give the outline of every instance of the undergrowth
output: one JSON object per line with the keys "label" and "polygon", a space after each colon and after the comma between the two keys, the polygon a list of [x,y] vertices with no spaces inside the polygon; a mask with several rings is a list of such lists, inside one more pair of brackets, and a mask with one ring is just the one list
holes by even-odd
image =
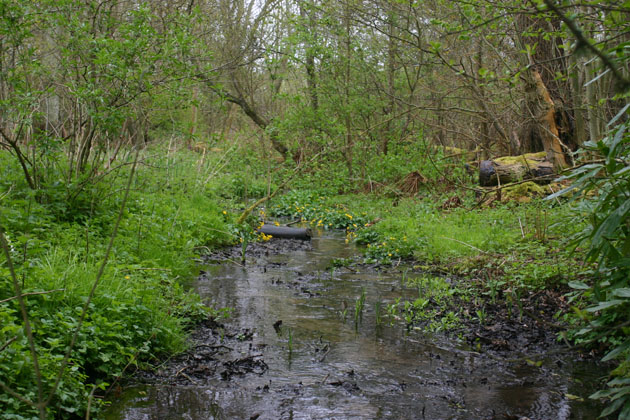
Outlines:
{"label": "undergrowth", "polygon": [[[185,285],[195,274],[193,260],[202,247],[217,246],[234,240],[226,231],[229,215],[224,214],[218,191],[224,192],[216,179],[207,179],[213,167],[211,161],[201,162],[199,155],[181,150],[174,153],[160,145],[144,151],[111,255],[72,352],[58,390],[47,410],[51,418],[84,418],[90,399],[93,414],[102,406],[101,398],[124,373],[185,349],[186,328],[197,319],[211,315],[198,296],[186,291]],[[80,190],[52,187],[33,192],[26,188],[16,163],[3,152],[0,156],[0,224],[6,235],[12,262],[24,293],[36,346],[44,392],[51,389],[101,262],[121,205],[121,199],[128,173],[128,164]],[[0,381],[25,399],[37,402],[36,378],[6,257],[1,255],[0,263]],[[38,411],[22,400],[4,391],[0,393],[0,411],[3,419],[38,418]],[[240,195],[239,187],[234,187],[233,196]],[[191,176],[190,168],[195,168],[197,176]]]}

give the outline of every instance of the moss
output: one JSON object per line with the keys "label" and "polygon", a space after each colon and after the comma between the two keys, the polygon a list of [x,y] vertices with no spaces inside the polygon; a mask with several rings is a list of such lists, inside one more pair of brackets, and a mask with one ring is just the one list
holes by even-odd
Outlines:
{"label": "moss", "polygon": [[543,196],[547,194],[547,192],[545,188],[535,183],[530,181],[510,187],[505,188],[502,193],[502,201],[507,201],[512,200],[517,201],[521,203],[525,203],[531,201],[532,197]]}
{"label": "moss", "polygon": [[541,161],[546,158],[546,152],[542,152],[532,153],[516,156],[506,156],[494,159],[495,162],[502,165],[507,165],[522,164],[528,166],[528,167],[535,166]]}

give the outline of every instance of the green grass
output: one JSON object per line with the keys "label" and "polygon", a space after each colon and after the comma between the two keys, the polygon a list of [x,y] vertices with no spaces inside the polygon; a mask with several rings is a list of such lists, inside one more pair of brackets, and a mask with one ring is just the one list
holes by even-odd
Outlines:
{"label": "green grass", "polygon": [[[109,260],[88,311],[60,386],[48,409],[51,416],[57,418],[84,417],[92,387],[97,385],[97,396],[125,372],[185,349],[186,327],[196,319],[208,314],[197,295],[187,292],[184,285],[196,275],[192,260],[203,247],[232,243],[234,237],[226,233],[230,215],[223,212],[232,203],[218,193],[223,193],[218,178],[211,177],[216,162],[184,150],[170,151],[162,144],[143,151],[131,192]],[[5,232],[19,282],[25,293],[43,293],[26,298],[40,364],[43,387],[46,393],[54,382],[73,330],[77,327],[83,306],[95,280],[118,214],[130,166],[126,165],[80,191],[67,187],[51,186],[34,193],[26,188],[16,163],[4,152],[0,152],[0,224]],[[0,256],[0,300],[8,300],[0,304],[0,382],[34,402],[37,398],[37,387],[27,339],[24,333],[6,259],[4,252]],[[0,393],[0,411],[6,419],[37,418],[37,410],[4,391]],[[92,410],[98,410],[100,399],[92,402]]]}

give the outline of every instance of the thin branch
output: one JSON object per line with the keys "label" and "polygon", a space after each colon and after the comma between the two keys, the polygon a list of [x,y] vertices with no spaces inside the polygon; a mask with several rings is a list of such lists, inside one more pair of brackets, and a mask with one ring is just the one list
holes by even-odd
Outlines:
{"label": "thin branch", "polygon": [[5,235],[4,228],[0,225],[0,244],[4,252],[10,273],[14,288],[16,297],[19,303],[20,310],[24,324],[24,330],[25,330],[33,363],[34,372],[36,377],[38,400],[37,406],[40,418],[44,420],[46,416],[45,407],[46,404],[43,400],[43,384],[35,343],[34,337],[25,301],[23,297],[21,287],[16,274],[11,257],[9,247]]}
{"label": "thin branch", "polygon": [[[32,292],[24,293],[23,292],[21,296],[26,296],[41,295],[48,294],[61,291],[65,291],[65,289],[55,289],[53,290],[37,292]],[[20,296],[12,296],[14,297],[7,298],[3,300],[0,300],[0,303],[4,303],[18,298]]]}
{"label": "thin branch", "polygon": [[85,303],[77,326],[75,329],[56,378],[55,383],[51,389],[47,399],[45,405],[49,404],[56,392],[58,388],[65,370],[69,362],[71,354],[87,314],[89,306],[94,296],[101,279],[110,256],[120,223],[122,219],[131,188],[138,160],[140,149],[138,148],[134,159],[134,163],[131,169],[120,210],[111,235],[110,240],[95,280]]}
{"label": "thin branch", "polygon": [[7,347],[17,339],[17,336],[15,336],[7,341],[1,348],[0,346],[0,352],[4,351]]}
{"label": "thin branch", "polygon": [[445,239],[456,242],[460,244],[468,247],[475,250],[480,252],[484,254],[489,254],[488,252],[480,249],[474,246],[462,241],[456,239],[443,236],[441,237],[444,239]]}
{"label": "thin branch", "polygon": [[571,19],[561,12],[557,6],[550,0],[544,0],[544,2],[551,11],[555,14],[566,24],[568,28],[578,41],[577,50],[581,47],[585,47],[598,57],[602,62],[606,68],[610,70],[617,81],[622,92],[626,92],[630,87],[630,80],[622,75],[618,69],[606,54],[596,47],[584,36],[583,32],[579,29],[574,20]]}
{"label": "thin branch", "polygon": [[4,382],[0,381],[0,388],[3,389],[6,393],[19,400],[28,405],[34,407],[38,405],[24,397],[20,394],[14,391],[5,384]]}

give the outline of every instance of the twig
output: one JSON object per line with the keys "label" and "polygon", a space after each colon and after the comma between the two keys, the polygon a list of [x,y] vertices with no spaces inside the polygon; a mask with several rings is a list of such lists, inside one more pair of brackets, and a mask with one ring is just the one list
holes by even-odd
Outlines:
{"label": "twig", "polygon": [[186,378],[193,384],[197,385],[199,383],[193,379],[188,375],[182,372],[181,375]]}
{"label": "twig", "polygon": [[0,352],[4,351],[9,345],[17,339],[17,336],[15,336],[7,341],[1,348],[0,346]]}
{"label": "twig", "polygon": [[44,403],[44,407],[48,405],[53,398],[59,386],[65,370],[69,362],[72,351],[75,345],[80,331],[87,315],[88,310],[104,272],[105,268],[109,259],[118,230],[123,216],[137,165],[140,149],[138,148],[134,159],[134,163],[131,169],[126,188],[118,216],[114,225],[110,240],[98,272],[88,296],[83,306],[80,318],[76,327],[73,333],[57,375],[55,382],[49,392],[48,397]]}
{"label": "twig", "polygon": [[7,191],[1,196],[0,197],[0,201],[1,201],[7,196],[10,194],[14,186],[15,185],[11,185]]}
{"label": "twig", "polygon": [[520,228],[522,234],[522,238],[525,238],[525,236],[523,227],[520,216],[518,219]]}
{"label": "twig", "polygon": [[[9,247],[5,235],[3,227],[0,225],[0,243],[5,255],[13,284],[16,298],[19,303],[20,310],[24,324],[24,328],[27,338],[32,359],[34,372],[36,377],[38,401],[36,406],[39,411],[39,417],[43,420],[47,417],[45,408],[48,402],[44,402],[43,392],[44,394],[42,377],[39,365],[39,361],[35,345],[35,341],[28,314],[28,312],[19,281],[16,274],[11,257]],[[8,393],[10,389],[2,384]]]}
{"label": "twig", "polygon": [[[42,295],[56,292],[65,291],[65,289],[56,289],[52,290],[39,292],[34,292],[22,293],[21,297],[22,296],[25,296]],[[3,300],[0,300],[0,303],[4,303],[18,298],[18,296],[12,296],[14,297],[7,298]]]}
{"label": "twig", "polygon": [[[556,201],[560,206],[561,202],[559,200],[558,196],[553,197],[555,198]],[[555,194],[555,192],[553,188],[552,188],[551,185],[548,186],[550,190],[553,193],[551,194]]]}
{"label": "twig", "polygon": [[455,239],[442,236],[442,238],[456,242],[469,247],[480,252],[484,254],[489,254],[488,252],[480,249],[465,242]]}
{"label": "twig", "polygon": [[94,394],[97,388],[97,384],[93,384],[92,389],[89,395],[88,400],[88,404],[86,410],[86,415],[85,419],[88,420],[90,420],[91,409],[92,403],[94,396]]}
{"label": "twig", "polygon": [[544,2],[550,10],[562,20],[567,26],[567,27],[576,38],[578,42],[577,49],[581,47],[585,47],[597,56],[601,60],[605,67],[611,71],[619,86],[621,92],[626,92],[630,87],[630,80],[623,75],[606,54],[596,47],[584,36],[583,32],[579,29],[574,20],[563,14],[551,0],[544,0]]}
{"label": "twig", "polygon": [[184,373],[182,372],[190,367],[188,366],[184,366],[184,367],[180,369],[180,370],[176,372],[175,377],[179,376],[179,375]]}
{"label": "twig", "polygon": [[324,361],[326,357],[330,352],[331,351],[331,347],[329,346],[328,350],[325,353],[320,359],[319,361],[320,363]]}
{"label": "twig", "polygon": [[19,400],[28,405],[33,407],[37,407],[37,404],[26,398],[14,391],[3,382],[0,379],[0,388],[4,390],[6,393]]}
{"label": "twig", "polygon": [[228,258],[226,258],[226,261],[230,262],[241,267],[246,267],[242,264],[238,263],[238,262]]}

